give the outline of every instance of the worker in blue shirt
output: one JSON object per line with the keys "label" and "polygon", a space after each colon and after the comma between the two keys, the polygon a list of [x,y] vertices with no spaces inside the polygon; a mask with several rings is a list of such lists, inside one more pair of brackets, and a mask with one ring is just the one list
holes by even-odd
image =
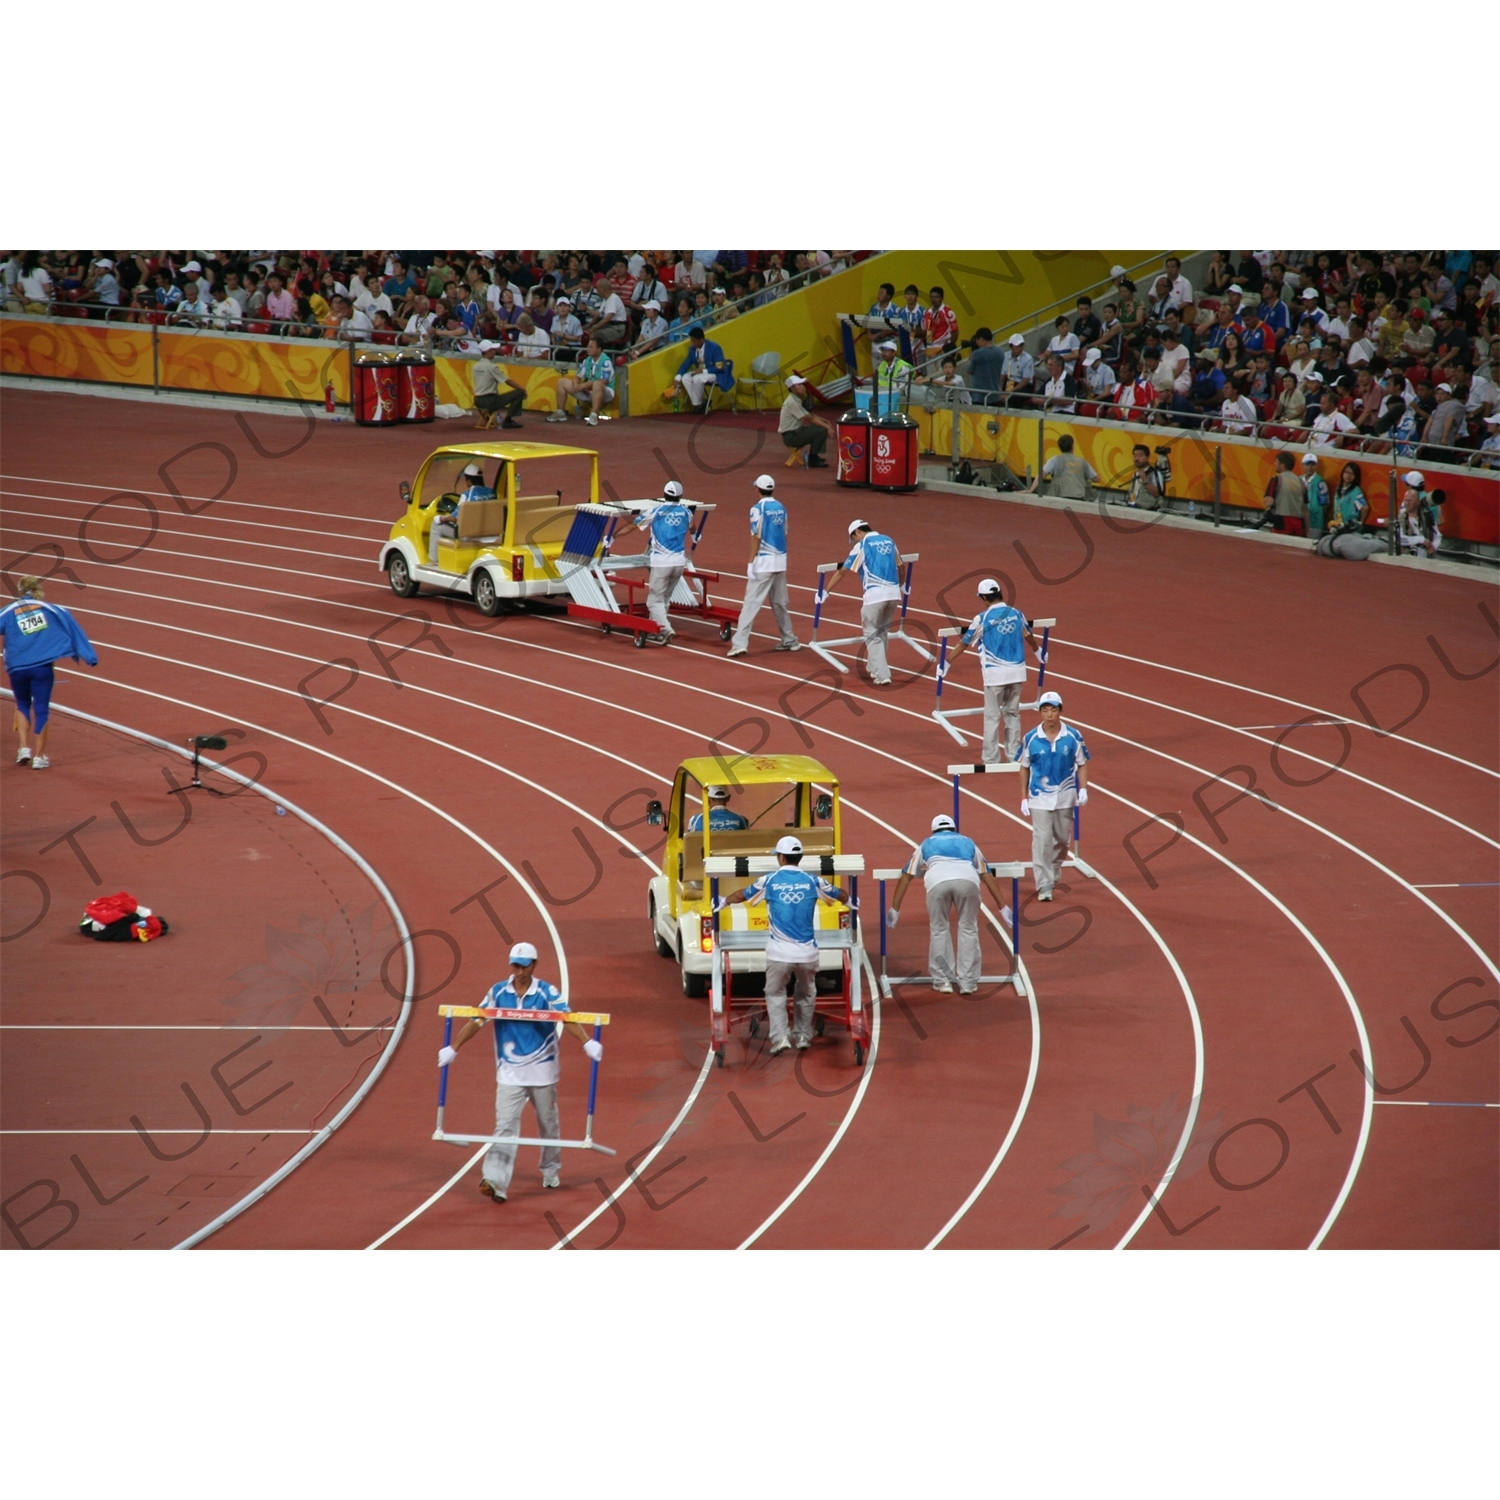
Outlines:
{"label": "worker in blue shirt", "polygon": [[753,549],[747,567],[745,595],[737,625],[727,655],[737,657],[746,654],[753,624],[762,606],[768,601],[781,636],[778,651],[796,651],[801,649],[790,616],[786,581],[787,561],[787,511],[774,497],[775,479],[763,473],[754,482],[758,497],[748,513]]}
{"label": "worker in blue shirt", "polygon": [[1000,727],[1003,716],[1005,728],[1004,760],[1015,761],[1020,745],[1020,701],[1026,676],[1025,645],[1038,649],[1030,624],[1016,609],[1004,602],[1000,583],[988,577],[980,582],[977,592],[985,605],[962,633],[938,676],[946,678],[966,647],[977,644],[981,662],[984,697],[984,731],[982,757],[987,764],[1001,761]]}
{"label": "worker in blue shirt", "polygon": [[[473,501],[497,499],[496,490],[484,483],[481,465],[471,462],[461,472],[458,505]],[[456,540],[458,533],[457,505],[449,512],[440,511],[434,518],[429,537],[429,564],[436,567],[438,563],[440,541],[445,538]]]}
{"label": "worker in blue shirt", "polygon": [[[704,789],[709,805],[708,825],[711,832],[726,831],[743,831],[750,827],[749,821],[741,814],[729,808],[731,793],[726,785],[710,785]],[[703,814],[699,811],[689,818],[686,831],[702,833],[704,828]]]}
{"label": "worker in blue shirt", "polygon": [[[494,1023],[497,1070],[495,1137],[516,1137],[526,1102],[531,1102],[542,1139],[560,1140],[557,1088],[560,1075],[558,1022],[501,1020]],[[567,1013],[569,1005],[555,985],[535,978],[536,947],[521,941],[509,950],[510,978],[491,987],[479,1004],[482,1009],[518,1009]],[[506,1201],[518,1147],[498,1139],[490,1145],[483,1163],[480,1192],[498,1204]],[[471,1017],[452,1044],[439,1049],[438,1064],[444,1068],[455,1061],[459,1050],[489,1022]],[[560,1188],[561,1150],[547,1145],[541,1151],[540,1165],[544,1189]],[[578,1035],[591,1062],[602,1059],[602,1046],[575,1022],[567,1025]]]}
{"label": "worker in blue shirt", "polygon": [[17,764],[30,764],[33,769],[47,769],[51,762],[45,751],[50,729],[49,712],[54,682],[53,663],[66,656],[95,668],[99,655],[67,609],[45,602],[42,580],[33,574],[18,578],[18,598],[0,611],[0,637],[3,641],[4,661],[15,703],[13,722],[18,737]]}
{"label": "worker in blue shirt", "polygon": [[1028,773],[1028,788],[1021,803],[1021,814],[1031,816],[1033,827],[1033,875],[1038,901],[1052,901],[1060,863],[1069,845],[1072,830],[1073,808],[1086,805],[1089,752],[1080,733],[1062,721],[1062,700],[1059,694],[1049,690],[1037,700],[1042,722],[1023,738],[1019,763]]}
{"label": "worker in blue shirt", "polygon": [[650,544],[647,613],[660,629],[660,635],[644,638],[662,645],[670,643],[675,633],[669,619],[668,604],[686,566],[686,540],[691,524],[691,511],[682,503],[683,485],[672,479],[664,485],[663,498],[641,514],[637,522],[638,529],[649,532]]}
{"label": "worker in blue shirt", "polygon": [[832,594],[846,570],[858,573],[863,589],[861,616],[862,631],[866,649],[866,665],[871,682],[876,685],[889,685],[891,680],[885,645],[891,628],[897,622],[902,595],[899,552],[891,537],[873,530],[867,521],[860,519],[850,523],[848,533],[854,546],[848,557],[829,578],[826,593]]}
{"label": "worker in blue shirt", "polygon": [[[822,878],[799,869],[804,847],[796,836],[783,836],[774,847],[779,867],[721,901],[721,906],[763,900],[768,908],[769,932],[766,949],[765,998],[770,1027],[769,1055],[774,1056],[791,1049],[805,1050],[811,1045],[818,963],[816,940],[816,907],[819,899],[847,901],[845,892]],[[792,1034],[788,1037],[787,988],[794,981],[795,1016]]]}
{"label": "worker in blue shirt", "polygon": [[[895,928],[909,882],[920,875],[924,881],[930,924],[929,975],[935,992],[951,994],[956,983],[961,994],[976,993],[982,970],[979,930],[981,881],[989,889],[1004,917],[1010,915],[999,887],[974,841],[958,833],[952,818],[941,814],[932,820],[931,834],[915,851],[899,881],[886,915],[887,926]],[[950,916],[957,916],[958,936],[956,965],[950,923]]]}

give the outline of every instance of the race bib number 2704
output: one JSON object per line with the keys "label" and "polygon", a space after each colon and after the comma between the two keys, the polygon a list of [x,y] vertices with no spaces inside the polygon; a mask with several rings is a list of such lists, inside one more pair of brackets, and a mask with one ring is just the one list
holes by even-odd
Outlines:
{"label": "race bib number 2704", "polygon": [[22,633],[27,635],[47,629],[47,621],[44,612],[38,610],[22,612],[17,615],[17,623]]}

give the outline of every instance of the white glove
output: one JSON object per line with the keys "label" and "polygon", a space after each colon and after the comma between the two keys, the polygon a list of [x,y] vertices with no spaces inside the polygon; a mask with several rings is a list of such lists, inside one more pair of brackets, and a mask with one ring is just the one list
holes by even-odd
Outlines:
{"label": "white glove", "polygon": [[715,898],[712,904],[712,911],[717,912],[724,910],[729,903],[727,898]]}
{"label": "white glove", "polygon": [[457,1050],[451,1046],[444,1045],[440,1050],[438,1056],[439,1067],[445,1067],[451,1065],[457,1058]]}
{"label": "white glove", "polygon": [[1044,650],[1039,652],[1039,662],[1044,665],[1048,662],[1048,651]]}
{"label": "white glove", "polygon": [[1020,805],[1020,809],[1022,816],[1030,816],[1029,799],[1023,797]]}
{"label": "white glove", "polygon": [[894,906],[890,906],[887,911],[886,918],[886,923],[888,928],[896,928],[899,918],[899,910]]}
{"label": "white glove", "polygon": [[1080,807],[1087,804],[1089,794],[1086,786],[1079,786],[1077,793],[1077,802]]}
{"label": "white glove", "polygon": [[597,1040],[590,1038],[583,1043],[585,1053],[592,1062],[599,1062],[602,1058],[602,1044]]}
{"label": "white glove", "polygon": [[945,679],[948,674],[949,666],[948,662],[941,662],[936,669],[936,677],[940,680]]}

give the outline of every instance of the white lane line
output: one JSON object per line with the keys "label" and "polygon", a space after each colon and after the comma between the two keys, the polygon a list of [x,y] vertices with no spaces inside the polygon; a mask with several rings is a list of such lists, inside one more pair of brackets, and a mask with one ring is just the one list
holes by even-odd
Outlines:
{"label": "white lane line", "polygon": [[[83,489],[119,492],[132,492],[155,498],[170,499],[175,503],[179,498],[175,493],[125,484],[98,484],[39,476],[26,476],[0,473],[0,479],[23,483],[44,483]],[[193,495],[182,495],[181,499],[189,502],[269,510],[285,516],[287,509],[286,505]],[[390,520],[333,512],[316,512],[316,516],[383,526],[389,529]]]}
{"label": "white lane line", "polygon": [[[0,1129],[0,1136],[74,1136],[79,1135],[102,1136],[137,1136],[135,1129],[107,1129],[59,1128],[55,1129]],[[233,1135],[267,1136],[272,1135],[291,1135],[306,1136],[316,1134],[317,1130],[306,1128],[226,1129],[214,1127],[210,1131],[208,1136]],[[181,1135],[201,1136],[201,1129],[153,1129],[149,1132],[154,1136]]]}
{"label": "white lane line", "polygon": [[[1474,938],[1445,911],[1417,888],[1366,851],[1282,803],[1277,803],[1279,812],[1312,829],[1364,860],[1399,886],[1408,891],[1440,918],[1478,958],[1496,979],[1500,981],[1500,969]],[[1160,750],[1098,726],[1092,726],[1075,717],[1071,720],[1084,728],[1170,762],[1205,777],[1212,777],[1214,773]],[[1184,833],[1193,842],[1208,847],[1192,836]]]}
{"label": "white lane line", "polygon": [[399,1222],[364,1248],[369,1252],[380,1248],[398,1233],[413,1222],[443,1197],[465,1177],[487,1152],[489,1146],[481,1145],[470,1158],[466,1159],[455,1174]]}
{"label": "white lane line", "polygon": [[1477,881],[1473,882],[1442,883],[1434,884],[1416,884],[1413,888],[1418,890],[1437,889],[1484,888],[1492,888],[1500,886],[1500,882],[1490,881]]}
{"label": "white lane line", "polygon": [[[257,1026],[240,1024],[165,1025],[161,1024],[120,1024],[98,1025],[83,1023],[29,1024],[8,1023],[0,1025],[0,1031],[203,1031],[207,1032],[250,1031],[280,1034],[286,1032],[330,1032],[326,1025]],[[387,1030],[394,1023],[389,1020],[370,1029]]]}
{"label": "white lane line", "polygon": [[[1343,997],[1352,1017],[1359,1041],[1363,1063],[1363,1088],[1364,1104],[1359,1133],[1346,1175],[1335,1201],[1308,1248],[1317,1249],[1330,1231],[1351,1191],[1366,1149],[1372,1116],[1374,1066],[1369,1038],[1361,1010],[1339,967],[1304,922],[1278,897],[1246,870],[1206,843],[1155,813],[1097,783],[1090,777],[1090,792],[1096,790],[1149,819],[1172,829],[1237,874],[1278,910],[1302,935],[1326,967]],[[1130,1232],[1117,1248],[1123,1248],[1155,1206],[1148,1201]],[[1188,1140],[1185,1132],[1172,1164],[1173,1170]]]}
{"label": "white lane line", "polygon": [[1490,1102],[1446,1101],[1416,1101],[1388,1099],[1376,1099],[1375,1104],[1383,1106],[1428,1107],[1453,1108],[1475,1108],[1500,1109],[1500,1103]]}

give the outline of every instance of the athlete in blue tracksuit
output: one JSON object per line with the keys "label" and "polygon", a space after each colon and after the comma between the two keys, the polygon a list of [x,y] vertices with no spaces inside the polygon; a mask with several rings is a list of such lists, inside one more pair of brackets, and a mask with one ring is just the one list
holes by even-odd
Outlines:
{"label": "athlete in blue tracksuit", "polygon": [[[765,995],[770,1027],[769,1055],[778,1055],[794,1046],[803,1051],[811,1045],[818,963],[815,914],[818,899],[848,900],[842,889],[798,867],[804,852],[799,839],[785,835],[775,846],[779,867],[723,901],[724,906],[763,899],[767,905],[770,930],[766,950]],[[795,980],[795,1021],[791,1038],[788,1034],[787,989],[790,981]]]}
{"label": "athlete in blue tracksuit", "polygon": [[741,611],[727,656],[734,657],[744,655],[748,648],[752,626],[762,606],[769,601],[781,638],[777,650],[792,651],[801,649],[791,621],[786,582],[787,560],[787,511],[774,497],[775,481],[769,474],[762,474],[754,482],[759,497],[748,513],[753,549],[747,567],[746,587]]}
{"label": "athlete in blue tracksuit", "polygon": [[[930,836],[916,849],[901,876],[886,915],[887,926],[894,927],[910,881],[923,877],[930,923],[929,973],[935,992],[951,994],[956,983],[961,993],[970,995],[977,990],[982,970],[979,930],[981,881],[988,887],[1002,913],[1007,911],[1002,893],[975,842],[957,831],[952,818],[942,814],[933,819]],[[952,913],[958,918],[957,962],[949,924]]]}
{"label": "athlete in blue tracksuit", "polygon": [[[557,1087],[560,1078],[559,1023],[548,1020],[535,1022],[501,1019],[494,1022],[497,1076],[495,1137],[516,1137],[526,1102],[532,1102],[541,1139],[560,1139]],[[479,1008],[567,1013],[569,1006],[555,985],[535,977],[536,947],[528,942],[515,943],[509,954],[510,978],[491,987],[479,1004]],[[517,1152],[516,1145],[492,1143],[485,1157],[479,1191],[499,1204],[506,1201]],[[487,1022],[471,1017],[452,1043],[439,1050],[438,1065],[445,1067],[455,1062],[458,1052]],[[540,1165],[544,1188],[560,1187],[561,1152],[557,1146],[542,1147]],[[591,1038],[580,1024],[567,1024],[583,1040],[585,1052],[593,1062],[602,1058],[602,1045]]]}
{"label": "athlete in blue tracksuit", "polygon": [[[29,574],[18,579],[20,597],[0,611],[0,636],[3,640],[5,665],[15,700],[14,723],[19,743],[16,759],[18,764],[30,763],[33,769],[46,769],[51,763],[45,752],[49,729],[49,708],[54,682],[53,663],[65,656],[97,667],[98,654],[68,609],[44,602],[42,580]],[[34,746],[28,742],[28,735],[34,736]]]}
{"label": "athlete in blue tracksuit", "polygon": [[682,503],[683,486],[673,479],[665,484],[662,499],[640,515],[637,524],[638,529],[649,532],[650,544],[647,610],[649,617],[661,628],[658,637],[644,637],[665,646],[675,635],[666,606],[687,564],[686,545],[692,518],[690,509]]}
{"label": "athlete in blue tracksuit", "polygon": [[891,680],[886,651],[886,641],[891,628],[898,620],[902,591],[900,577],[900,554],[893,540],[888,536],[873,530],[868,522],[856,519],[847,529],[853,545],[849,556],[830,577],[826,592],[831,594],[845,571],[857,572],[863,587],[861,621],[866,650],[866,662],[871,682],[877,685],[889,685]]}
{"label": "athlete in blue tracksuit", "polygon": [[1069,845],[1074,807],[1086,804],[1089,752],[1079,731],[1062,721],[1062,698],[1050,690],[1037,700],[1042,723],[1023,737],[1019,762],[1028,776],[1028,788],[1020,806],[1023,815],[1030,815],[1033,825],[1033,876],[1038,900],[1051,902],[1061,860]]}
{"label": "athlete in blue tracksuit", "polygon": [[987,577],[978,585],[978,594],[986,605],[963,632],[939,674],[946,677],[966,647],[976,644],[979,649],[984,693],[984,718],[983,759],[987,764],[1000,762],[1000,726],[1003,715],[1005,730],[1005,761],[1015,761],[1020,747],[1020,703],[1026,676],[1025,644],[1038,648],[1029,623],[1018,610],[1004,603],[1000,583]]}

